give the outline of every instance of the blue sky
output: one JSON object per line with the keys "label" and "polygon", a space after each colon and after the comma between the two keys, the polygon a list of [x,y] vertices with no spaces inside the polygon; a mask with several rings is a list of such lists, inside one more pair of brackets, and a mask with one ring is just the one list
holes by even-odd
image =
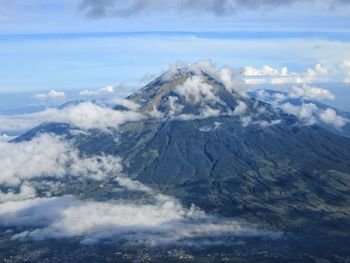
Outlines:
{"label": "blue sky", "polygon": [[40,92],[54,89],[68,91],[72,90],[95,89],[109,85],[129,85],[136,88],[142,85],[144,76],[160,73],[175,61],[195,61],[205,59],[210,59],[219,66],[224,65],[235,67],[270,65],[277,68],[286,66],[292,72],[303,72],[317,64],[335,66],[350,58],[350,4],[344,0],[289,0],[285,1],[269,0],[253,1],[231,0],[182,0],[174,1],[146,0],[131,0],[127,1],[113,0],[0,0],[0,93],[19,92]]}

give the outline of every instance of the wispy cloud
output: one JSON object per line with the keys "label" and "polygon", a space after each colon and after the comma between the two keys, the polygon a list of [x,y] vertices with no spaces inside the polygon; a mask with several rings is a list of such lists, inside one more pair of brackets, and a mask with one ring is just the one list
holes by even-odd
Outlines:
{"label": "wispy cloud", "polygon": [[87,97],[94,97],[104,95],[109,95],[114,93],[114,87],[112,86],[109,86],[95,90],[84,90],[79,93],[80,96]]}

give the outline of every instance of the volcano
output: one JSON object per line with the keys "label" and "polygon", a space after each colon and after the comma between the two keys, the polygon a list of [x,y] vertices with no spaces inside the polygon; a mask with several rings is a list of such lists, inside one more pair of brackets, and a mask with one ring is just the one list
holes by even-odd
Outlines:
{"label": "volcano", "polygon": [[[186,206],[195,205],[207,212],[240,219],[272,229],[295,232],[346,236],[350,234],[350,140],[332,133],[316,125],[308,126],[300,122],[296,117],[284,113],[269,104],[247,96],[242,90],[239,82],[228,84],[228,78],[224,71],[213,72],[194,65],[170,70],[127,98],[128,102],[134,105],[133,109],[144,116],[141,120],[127,122],[108,132],[95,130],[77,135],[70,134],[73,125],[58,123],[46,123],[17,138],[16,142],[31,139],[39,133],[54,133],[67,136],[86,155],[108,154],[122,157],[125,162],[125,174],[162,193],[174,196]],[[129,111],[128,107],[117,105],[114,110]],[[98,189],[102,196],[108,198],[103,189]]]}

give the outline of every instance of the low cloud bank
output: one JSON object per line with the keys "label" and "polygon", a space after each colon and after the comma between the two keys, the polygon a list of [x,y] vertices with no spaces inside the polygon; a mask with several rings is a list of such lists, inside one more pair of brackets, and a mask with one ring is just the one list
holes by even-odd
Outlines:
{"label": "low cloud bank", "polygon": [[153,204],[142,204],[130,202],[114,201],[107,202],[85,201],[80,200],[73,196],[61,196],[63,197],[40,198],[29,199],[20,201],[11,201],[0,204],[0,224],[5,227],[27,227],[29,230],[13,234],[13,239],[27,239],[40,240],[54,238],[80,238],[82,244],[92,244],[101,240],[110,239],[122,241],[132,245],[160,246],[169,245],[180,245],[200,246],[203,242],[208,246],[220,242],[224,245],[228,243],[225,237],[254,237],[259,236],[269,238],[278,238],[281,234],[277,232],[259,230],[249,225],[228,219],[224,219],[206,214],[194,206],[189,209],[184,208],[174,199],[164,196],[159,196]]}
{"label": "low cloud bank", "polygon": [[[155,246],[171,244],[192,245],[199,245],[202,241],[209,245],[213,242],[217,243],[224,237],[247,236],[261,236],[271,238],[279,237],[279,233],[260,230],[252,226],[229,219],[208,215],[196,207],[184,208],[176,199],[159,193],[137,181],[132,180],[124,176],[122,172],[122,162],[119,157],[109,156],[93,156],[87,157],[81,156],[71,143],[59,137],[48,134],[44,134],[30,141],[18,143],[0,143],[0,171],[0,189],[8,189],[0,191],[0,227],[13,230],[12,239],[21,240],[25,239],[40,240],[54,238],[79,238],[82,244],[89,244],[108,239],[112,239],[131,244],[141,244],[149,246]],[[80,181],[87,179],[96,181],[103,188],[103,182],[112,180],[118,183],[114,190],[122,190],[126,195],[127,199],[110,199],[104,202],[100,202],[93,200],[82,200],[72,195],[61,195],[55,186],[58,181],[49,179],[60,179],[59,184],[65,188],[66,177],[75,178]],[[145,199],[136,198],[130,198],[130,194],[136,191],[144,193]],[[53,186],[43,193],[40,189],[47,184]]]}

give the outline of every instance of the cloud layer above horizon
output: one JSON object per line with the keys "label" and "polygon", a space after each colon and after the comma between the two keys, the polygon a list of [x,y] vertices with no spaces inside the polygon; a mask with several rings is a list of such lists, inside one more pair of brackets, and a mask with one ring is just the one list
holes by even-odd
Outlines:
{"label": "cloud layer above horizon", "polygon": [[269,12],[283,8],[291,9],[295,11],[299,11],[306,8],[318,8],[332,10],[337,10],[341,8],[347,7],[350,3],[345,0],[286,0],[282,1],[278,0],[260,0],[256,1],[246,0],[183,0],[173,1],[151,0],[131,0],[127,1],[115,0],[81,0],[80,8],[90,17],[97,18],[108,16],[129,16],[147,12],[165,12],[200,13],[204,13],[219,16],[225,15],[226,16],[237,15],[238,12],[252,11]]}

